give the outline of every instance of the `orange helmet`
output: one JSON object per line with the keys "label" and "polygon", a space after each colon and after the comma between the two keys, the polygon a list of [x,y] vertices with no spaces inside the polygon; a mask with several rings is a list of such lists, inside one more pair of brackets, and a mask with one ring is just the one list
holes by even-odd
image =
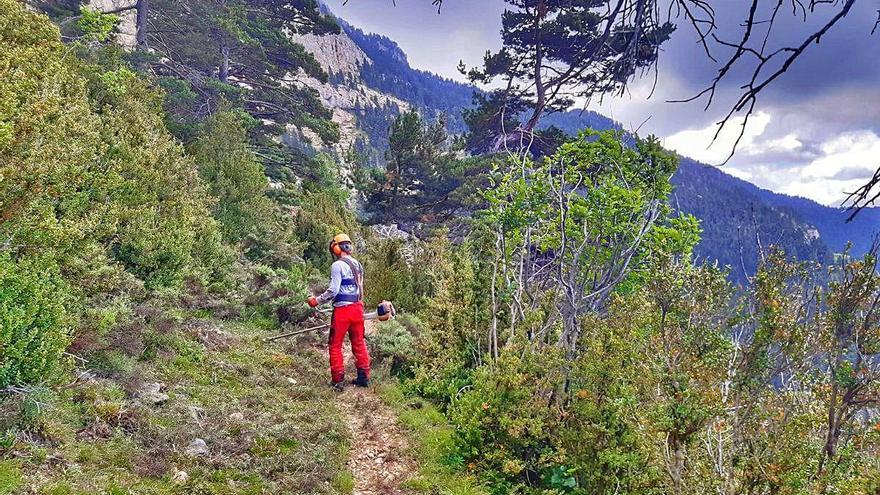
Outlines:
{"label": "orange helmet", "polygon": [[[351,253],[352,242],[349,236],[343,233],[340,233],[334,237],[330,244],[329,248],[331,253],[336,257],[342,256],[343,252]],[[345,244],[349,245],[346,249]]]}

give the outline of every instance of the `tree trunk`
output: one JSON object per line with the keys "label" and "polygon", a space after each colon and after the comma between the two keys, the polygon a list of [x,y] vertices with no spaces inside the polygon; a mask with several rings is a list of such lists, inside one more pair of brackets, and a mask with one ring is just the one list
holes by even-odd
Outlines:
{"label": "tree trunk", "polygon": [[498,267],[501,250],[502,232],[496,233],[496,242],[493,263],[493,269],[491,287],[492,321],[489,339],[489,345],[491,354],[493,361],[497,361],[498,357],[498,304],[497,285]]}
{"label": "tree trunk", "polygon": [[680,495],[683,493],[684,479],[684,468],[686,457],[683,444],[677,437],[673,436],[668,441],[667,448],[671,451],[669,462],[669,473],[673,486],[673,494]]}
{"label": "tree trunk", "polygon": [[219,80],[224,83],[228,83],[229,71],[229,58],[230,52],[229,47],[225,39],[221,38],[221,63],[219,69]]}
{"label": "tree trunk", "polygon": [[147,36],[148,30],[149,0],[138,0],[136,7],[136,48],[140,50],[147,50],[148,48]]}
{"label": "tree trunk", "polygon": [[543,20],[547,13],[547,8],[544,0],[541,0],[537,7],[535,27],[536,49],[534,71],[533,75],[535,84],[536,100],[535,106],[531,116],[523,130],[527,133],[532,133],[537,126],[543,114],[546,104],[546,90],[542,76],[543,62],[544,55],[542,38]]}

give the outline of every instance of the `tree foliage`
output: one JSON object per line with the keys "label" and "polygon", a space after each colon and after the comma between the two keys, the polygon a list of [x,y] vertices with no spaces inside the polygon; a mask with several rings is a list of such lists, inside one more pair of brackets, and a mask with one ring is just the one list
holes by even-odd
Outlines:
{"label": "tree foliage", "polygon": [[368,193],[368,207],[383,221],[411,221],[449,213],[448,198],[460,183],[455,175],[455,154],[448,149],[450,138],[447,133],[445,120],[441,118],[427,125],[418,112],[412,110],[400,115],[391,125],[384,177],[377,180],[367,177],[365,183],[360,185]]}
{"label": "tree foliage", "polygon": [[[209,210],[209,198],[192,162],[164,128],[161,96],[127,68],[106,69],[77,60],[60,41],[57,28],[45,18],[10,0],[0,1],[0,40],[5,48],[0,55],[0,179],[0,227],[6,291],[15,291],[4,302],[13,333],[28,343],[28,349],[42,354],[34,356],[34,372],[14,375],[31,383],[41,381],[63,350],[67,326],[76,319],[89,300],[105,301],[122,279],[130,277],[149,288],[178,287],[185,278],[215,281],[229,263],[229,252],[221,245],[219,229]],[[11,355],[13,368],[26,366],[27,355]],[[47,274],[43,281],[27,276],[25,268]],[[47,296],[56,289],[55,301],[65,303],[63,310]],[[41,314],[36,320],[28,320],[35,310]]]}
{"label": "tree foliage", "polygon": [[164,55],[164,60],[153,61],[149,67],[159,75],[184,80],[189,98],[173,106],[173,117],[181,126],[200,119],[218,109],[224,98],[244,108],[258,120],[259,146],[271,149],[272,145],[266,136],[276,136],[284,133],[288,124],[312,128],[327,142],[335,140],[335,130],[329,122],[329,112],[320,103],[313,91],[295,83],[294,78],[300,71],[324,81],[327,77],[312,55],[290,38],[289,33],[314,33],[321,34],[340,31],[333,20],[320,14],[315,1],[296,2],[264,1],[255,3],[233,0],[202,0],[191,2],[153,0],[150,7],[150,24],[153,30],[148,36],[151,48]]}
{"label": "tree foliage", "polygon": [[[570,109],[575,100],[621,90],[635,72],[656,62],[660,46],[669,39],[674,27],[671,22],[658,22],[651,14],[649,2],[630,2],[611,0],[572,1],[568,0],[505,0],[509,7],[502,15],[502,48],[497,52],[487,54],[482,68],[465,72],[473,82],[489,83],[500,77],[503,88],[494,91],[491,98],[481,101],[480,112],[500,124],[509,119],[516,122],[517,126],[504,129],[494,125],[480,140],[491,140],[496,151],[509,139],[528,141],[544,114]],[[520,112],[528,109],[523,125],[519,126]],[[520,132],[527,135],[521,138],[516,135]]]}
{"label": "tree foliage", "polygon": [[209,118],[201,133],[191,147],[191,152],[198,166],[200,175],[208,186],[209,193],[217,200],[214,206],[214,215],[221,223],[225,239],[233,244],[241,242],[249,235],[255,234],[266,220],[272,217],[274,206],[267,196],[268,181],[261,165],[249,149],[243,115],[230,111],[223,111]]}

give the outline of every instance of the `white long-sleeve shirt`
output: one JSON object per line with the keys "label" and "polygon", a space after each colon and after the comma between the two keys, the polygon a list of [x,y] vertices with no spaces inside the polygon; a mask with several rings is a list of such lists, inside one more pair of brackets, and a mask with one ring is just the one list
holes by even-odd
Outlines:
{"label": "white long-sleeve shirt", "polygon": [[[355,275],[349,265],[341,259],[334,262],[331,269],[330,287],[317,298],[320,305],[334,300],[334,307],[341,307],[353,304],[361,297],[357,285],[353,283],[348,283],[344,284],[343,281],[355,281]],[[362,265],[352,257],[348,257],[360,270],[363,273]],[[344,299],[350,300],[335,300],[340,296]]]}

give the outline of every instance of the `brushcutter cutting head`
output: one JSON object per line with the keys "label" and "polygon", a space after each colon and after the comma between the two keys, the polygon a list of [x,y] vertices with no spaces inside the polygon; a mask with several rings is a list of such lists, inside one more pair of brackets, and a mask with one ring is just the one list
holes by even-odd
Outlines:
{"label": "brushcutter cutting head", "polygon": [[387,301],[383,301],[378,305],[377,312],[377,319],[380,321],[387,321],[391,319],[396,315],[396,311],[391,302]]}

